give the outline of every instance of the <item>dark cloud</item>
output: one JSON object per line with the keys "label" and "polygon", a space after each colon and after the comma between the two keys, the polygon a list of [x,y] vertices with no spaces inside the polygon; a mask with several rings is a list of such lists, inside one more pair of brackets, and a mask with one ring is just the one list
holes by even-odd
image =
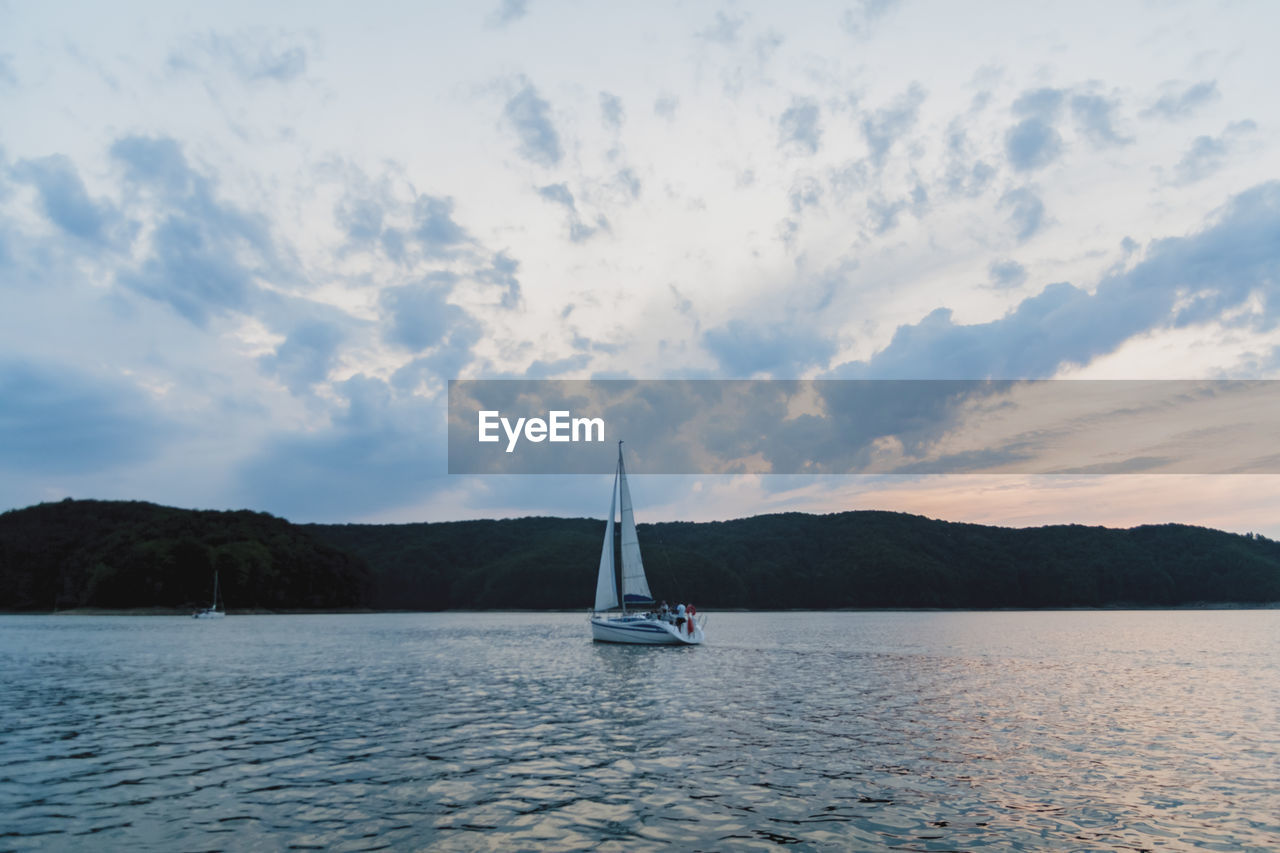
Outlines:
{"label": "dark cloud", "polygon": [[[1232,199],[1217,219],[1195,235],[1159,240],[1150,246],[1144,259],[1129,269],[1103,277],[1093,294],[1067,283],[1052,284],[999,319],[984,324],[957,325],[948,309],[939,308],[914,325],[899,326],[889,345],[867,361],[844,364],[831,375],[854,378],[1037,378],[1053,376],[1064,364],[1085,364],[1111,351],[1130,338],[1157,328],[1211,322],[1247,303],[1254,293],[1280,278],[1280,181],[1256,187]],[[1265,323],[1280,319],[1280,305],[1267,303]]]}
{"label": "dark cloud", "polygon": [[1061,136],[1050,122],[1040,118],[1034,117],[1024,119],[1007,131],[1005,139],[1006,154],[1011,165],[1017,171],[1028,171],[1041,168],[1053,162],[1061,152],[1062,146]]}
{"label": "dark cloud", "polygon": [[862,131],[870,152],[870,158],[877,167],[882,166],[890,148],[914,126],[919,108],[926,96],[924,91],[918,84],[913,82],[907,91],[901,95],[889,106],[865,115],[862,120]]}
{"label": "dark cloud", "polygon": [[157,454],[176,433],[173,425],[155,409],[150,397],[136,387],[111,377],[22,361],[0,360],[0,452],[0,470],[15,473],[84,475],[140,462]]}
{"label": "dark cloud", "polygon": [[599,100],[602,120],[605,126],[614,129],[621,129],[625,119],[625,112],[621,98],[602,90],[599,94]]}
{"label": "dark cloud", "polygon": [[1055,127],[1055,122],[1066,99],[1066,92],[1048,87],[1026,91],[1015,100],[1011,109],[1021,120],[1006,132],[1005,143],[1007,158],[1016,171],[1027,171],[1041,168],[1056,160],[1062,149],[1062,139]]}
{"label": "dark cloud", "polygon": [[461,245],[470,242],[470,235],[452,219],[454,204],[453,198],[440,198],[424,195],[415,200],[413,212],[414,228],[413,232],[427,257],[444,257]]}
{"label": "dark cloud", "polygon": [[390,327],[384,330],[384,336],[390,341],[413,352],[419,352],[440,344],[450,330],[474,322],[463,309],[446,301],[458,278],[450,273],[436,272],[417,283],[384,289],[381,294],[382,305],[389,314]]}
{"label": "dark cloud", "polygon": [[825,365],[835,351],[834,343],[803,329],[791,329],[778,325],[768,327],[754,326],[735,319],[722,326],[707,330],[703,335],[703,345],[718,361],[723,375],[745,377],[766,373],[777,376],[795,376],[807,367]]}
{"label": "dark cloud", "polygon": [[111,145],[110,154],[124,169],[126,178],[132,183],[149,188],[167,196],[176,197],[193,192],[197,187],[207,191],[205,180],[189,167],[179,144],[171,138],[159,137],[130,136],[118,139]]}
{"label": "dark cloud", "polygon": [[804,153],[813,154],[820,150],[822,130],[820,123],[820,109],[817,103],[809,99],[795,97],[788,108],[782,113],[778,120],[779,136],[779,147],[796,149]]}
{"label": "dark cloud", "polygon": [[282,434],[269,441],[240,467],[237,477],[241,499],[249,505],[264,507],[296,521],[348,521],[393,507],[402,506],[439,488],[446,468],[443,422],[439,404],[412,393],[401,393],[386,382],[358,374],[334,387],[346,405],[336,411],[330,426],[319,431]]}
{"label": "dark cloud", "polygon": [[205,73],[211,68],[220,66],[229,70],[243,82],[256,83],[265,81],[288,82],[305,73],[308,59],[307,49],[298,37],[292,34],[269,35],[258,31],[245,31],[229,35],[212,32],[189,40],[182,50],[171,53],[167,62],[171,71]]}
{"label": "dark cloud", "polygon": [[33,185],[36,189],[44,214],[64,232],[83,241],[101,246],[112,242],[112,233],[122,222],[122,217],[113,205],[105,201],[95,201],[90,198],[79,174],[68,158],[63,155],[53,155],[43,158],[18,161],[11,171],[15,180]]}
{"label": "dark cloud", "polygon": [[1000,289],[1012,288],[1022,285],[1027,280],[1027,271],[1023,265],[1011,259],[1000,259],[991,262],[988,269],[989,279],[993,287]]}
{"label": "dark cloud", "polygon": [[1009,218],[1019,242],[1024,242],[1036,234],[1043,225],[1045,210],[1043,202],[1035,191],[1028,187],[1020,187],[1007,192],[1000,198],[999,207],[1009,210]]}
{"label": "dark cloud", "polygon": [[295,394],[303,393],[313,385],[326,380],[337,359],[337,350],[346,337],[343,331],[336,323],[321,321],[303,322],[293,329],[273,354],[261,357],[259,362],[265,372],[279,378]]}
{"label": "dark cloud", "polygon": [[278,260],[265,219],[242,212],[216,198],[210,181],[187,166],[178,146],[170,140],[132,137],[115,142],[110,153],[125,168],[126,178],[134,188],[155,193],[156,225],[143,260],[135,269],[118,272],[117,281],[126,288],[157,301],[165,302],[197,326],[204,326],[210,317],[230,311],[247,311],[259,290],[256,277],[279,279],[292,276]]}
{"label": "dark cloud", "polygon": [[1174,120],[1188,117],[1201,106],[1221,97],[1215,80],[1206,80],[1195,83],[1179,92],[1163,95],[1148,109],[1143,112],[1143,116],[1154,116]]}
{"label": "dark cloud", "polygon": [[550,104],[541,97],[531,83],[525,82],[522,88],[505,103],[504,115],[519,139],[521,156],[534,164],[548,167],[557,165],[563,156],[559,135],[551,119]]}

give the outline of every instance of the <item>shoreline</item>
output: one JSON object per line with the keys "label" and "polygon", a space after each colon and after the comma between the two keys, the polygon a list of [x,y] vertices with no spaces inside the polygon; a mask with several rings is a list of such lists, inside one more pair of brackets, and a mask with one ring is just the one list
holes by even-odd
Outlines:
{"label": "shoreline", "polygon": [[[1159,606],[1118,603],[1093,607],[997,608],[858,608],[801,609],[703,608],[705,613],[967,613],[1038,612],[1098,612],[1272,610],[1280,609],[1279,601],[1262,603],[1242,602],[1197,602],[1179,605]],[[369,608],[336,608],[275,610],[256,608],[227,610],[229,616],[326,615],[369,615],[414,613],[431,614],[576,614],[589,612],[589,608],[521,609],[380,610]],[[195,610],[190,608],[97,608],[87,607],[45,611],[21,611],[0,609],[0,616],[178,616],[191,617]]]}

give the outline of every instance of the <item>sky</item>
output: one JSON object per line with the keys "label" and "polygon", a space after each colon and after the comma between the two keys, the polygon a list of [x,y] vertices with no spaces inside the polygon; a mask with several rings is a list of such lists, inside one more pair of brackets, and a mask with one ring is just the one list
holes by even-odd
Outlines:
{"label": "sky", "polygon": [[[446,474],[446,396],[448,379],[1280,379],[1280,109],[1271,89],[1280,75],[1280,8],[1269,2],[946,3],[893,0],[787,4],[737,2],[616,4],[504,0],[490,4],[0,3],[0,510],[65,498],[139,499],[192,508],[255,508],[299,521],[403,522],[503,516],[606,514],[607,476],[463,476]],[[640,521],[730,518],[766,512],[889,509],[994,525],[1188,523],[1280,536],[1280,475],[1138,475],[651,476],[631,482]]]}

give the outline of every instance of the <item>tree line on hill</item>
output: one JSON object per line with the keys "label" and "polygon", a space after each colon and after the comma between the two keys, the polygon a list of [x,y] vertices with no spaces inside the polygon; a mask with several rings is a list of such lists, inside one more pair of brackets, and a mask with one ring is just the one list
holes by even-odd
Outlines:
{"label": "tree line on hill", "polygon": [[[406,524],[296,525],[263,513],[180,510],[146,503],[68,500],[0,514],[0,609],[34,611],[79,607],[126,608],[205,606],[216,569],[227,608],[279,610],[361,608],[396,610],[588,608],[592,601],[604,522],[590,519],[537,518]],[[1016,529],[947,522],[899,513],[862,511],[822,515],[790,513],[711,523],[677,522],[639,525],[649,586],[657,597],[709,607],[768,609],[890,608],[1023,608],[1186,605],[1199,602],[1280,603],[1280,544],[1269,539],[1182,525],[1143,526],[1127,530],[1071,525]]]}

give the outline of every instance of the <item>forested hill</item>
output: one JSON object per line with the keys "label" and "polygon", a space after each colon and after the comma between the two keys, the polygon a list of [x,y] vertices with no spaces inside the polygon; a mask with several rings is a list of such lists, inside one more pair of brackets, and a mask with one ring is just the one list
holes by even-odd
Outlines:
{"label": "forested hill", "polygon": [[208,606],[213,593],[214,571],[218,572],[221,599],[231,609],[328,609],[367,605],[372,597],[372,575],[361,559],[322,541],[303,528],[264,513],[183,510],[141,502],[66,500],[0,514],[0,610],[47,610],[81,607],[118,608],[191,608]]}
{"label": "forested hill", "polygon": [[[593,597],[603,521],[586,519],[537,518],[387,525],[296,525],[263,513],[179,510],[145,503],[68,500],[0,514],[0,610],[44,610],[77,607],[190,607],[207,605],[216,568],[228,609],[310,609],[587,608]],[[641,524],[639,534],[651,588],[658,597],[710,607],[777,608],[1171,606],[1205,602],[1280,603],[1280,542],[1176,524],[1122,530],[1076,526],[1011,529],[947,522],[888,512],[851,512],[830,515],[778,514],[725,522]]]}
{"label": "forested hill", "polygon": [[[1280,603],[1280,542],[1184,525],[1147,526],[1124,530],[1074,525],[1016,529],[947,522],[899,513],[861,511],[826,515],[787,513],[724,522],[641,524],[638,530],[650,586],[655,596],[710,607],[826,609],[847,607],[1030,608],[1119,605],[1172,606],[1201,602]],[[376,606],[412,609],[479,608],[587,608],[593,599],[604,522],[586,519],[528,518],[511,520],[389,525],[307,525],[318,537],[366,559],[377,577]]]}

